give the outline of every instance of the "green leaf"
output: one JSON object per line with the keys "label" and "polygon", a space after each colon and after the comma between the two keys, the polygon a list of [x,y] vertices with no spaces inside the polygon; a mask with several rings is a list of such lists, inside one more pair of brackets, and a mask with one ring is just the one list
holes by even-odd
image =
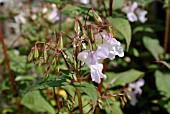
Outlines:
{"label": "green leaf", "polygon": [[66,5],[63,9],[62,7],[61,13],[67,14],[73,17],[75,17],[74,12],[79,10],[80,8],[74,5],[75,6],[71,5]]}
{"label": "green leaf", "polygon": [[115,10],[121,8],[124,4],[125,0],[113,0],[113,9]]}
{"label": "green leaf", "polygon": [[170,90],[169,92],[170,82],[169,84],[170,80],[170,73],[168,74],[164,74],[160,71],[158,69],[155,73],[156,82],[156,86],[158,90],[159,92],[160,90],[160,94],[168,98],[170,97]]}
{"label": "green leaf", "polygon": [[[107,78],[105,83],[104,81],[105,84],[103,85],[107,86],[110,82],[111,86],[111,87],[120,86],[118,85],[123,85],[133,82],[139,78],[143,76],[144,76],[144,72],[143,72],[133,69],[120,73],[113,73],[109,72],[111,73],[106,73],[106,74],[108,78]],[[111,83],[110,81],[111,79]]]}
{"label": "green leaf", "polygon": [[44,89],[50,87],[57,87],[66,85],[70,84],[67,82],[67,78],[68,79],[70,78],[67,76],[62,75],[62,76],[57,77],[59,76],[49,76],[49,77],[45,82],[43,78],[37,81],[37,82],[27,89],[27,91],[31,91],[39,89]]}
{"label": "green leaf", "polygon": [[107,101],[112,104],[110,104],[111,106],[111,110],[107,104],[106,103],[105,109],[107,113],[108,114],[123,114],[123,113],[120,107],[120,102],[116,101],[110,101],[112,102]]}
{"label": "green leaf", "polygon": [[159,56],[163,54],[163,49],[161,45],[159,44],[159,40],[157,39],[153,39],[147,36],[146,35],[143,39],[144,46],[145,46],[147,50],[148,48],[148,50],[158,62],[159,59]]}
{"label": "green leaf", "polygon": [[127,46],[127,51],[128,51],[131,40],[131,33],[132,35],[131,31],[131,27],[129,21],[125,19],[121,18],[114,18],[110,17],[108,18],[107,18],[112,26],[124,36],[126,40]]}
{"label": "green leaf", "polygon": [[150,28],[152,27],[142,26],[138,26],[134,28],[136,29],[133,30],[133,34],[134,34],[138,32],[145,32],[154,33],[155,32],[154,29]]}
{"label": "green leaf", "polygon": [[47,112],[51,114],[55,114],[55,112],[53,108],[42,96],[39,91],[33,91],[31,92],[30,92],[24,95],[24,96],[21,102],[22,104],[31,110],[35,112]]}
{"label": "green leaf", "polygon": [[93,84],[89,84],[84,82],[85,83],[79,84],[81,83],[75,83],[74,86],[76,88],[87,94],[92,100],[93,106],[93,110],[94,110],[97,103],[98,95],[94,85]]}
{"label": "green leaf", "polygon": [[59,0],[44,0],[45,2],[56,3],[54,4],[59,4],[63,1]]}

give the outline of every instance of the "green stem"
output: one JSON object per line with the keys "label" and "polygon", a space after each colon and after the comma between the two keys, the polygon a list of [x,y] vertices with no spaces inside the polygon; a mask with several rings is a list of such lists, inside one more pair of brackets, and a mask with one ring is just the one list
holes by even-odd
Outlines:
{"label": "green stem", "polygon": [[[83,114],[83,110],[82,107],[83,109],[82,105],[81,92],[81,91],[77,89],[78,100],[79,104],[79,108],[80,114]],[[81,81],[79,77],[78,70],[76,68],[76,76],[79,83],[81,83]]]}
{"label": "green stem", "polygon": [[55,87],[53,87],[54,96],[56,104],[56,109],[57,107],[58,111],[60,111],[60,107],[59,94],[58,93],[59,93],[57,89],[57,95],[56,94]]}

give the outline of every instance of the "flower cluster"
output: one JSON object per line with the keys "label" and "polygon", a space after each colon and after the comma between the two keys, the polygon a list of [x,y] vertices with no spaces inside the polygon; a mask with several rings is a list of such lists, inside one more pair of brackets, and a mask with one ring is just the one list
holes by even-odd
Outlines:
{"label": "flower cluster", "polygon": [[78,59],[84,62],[90,69],[92,81],[99,83],[101,82],[101,78],[106,78],[106,75],[102,73],[103,67],[103,65],[99,63],[100,60],[104,60],[104,59],[108,58],[112,60],[114,59],[117,54],[119,57],[123,57],[124,56],[124,52],[122,47],[119,45],[121,45],[120,42],[115,39],[110,33],[104,33],[97,34],[95,38],[96,42],[100,43],[96,51],[89,50],[85,50],[79,53],[78,55]]}
{"label": "flower cluster", "polygon": [[137,2],[133,2],[133,4],[127,5],[122,8],[122,10],[125,14],[126,12],[127,17],[130,22],[141,21],[139,22],[143,23],[148,20],[147,19],[146,17],[145,17],[148,12],[147,11],[142,9],[138,7],[138,3]]}

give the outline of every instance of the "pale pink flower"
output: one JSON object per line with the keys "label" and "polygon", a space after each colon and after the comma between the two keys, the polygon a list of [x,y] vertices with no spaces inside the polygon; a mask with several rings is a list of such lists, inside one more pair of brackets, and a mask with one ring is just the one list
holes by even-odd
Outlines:
{"label": "pale pink flower", "polygon": [[136,105],[137,101],[138,101],[136,97],[138,93],[140,96],[142,93],[142,89],[141,88],[144,84],[145,83],[144,79],[140,79],[136,82],[132,83],[129,84],[129,89],[131,89],[129,93],[131,97],[131,102],[130,100],[131,105],[134,105],[132,106]]}
{"label": "pale pink flower", "polygon": [[101,81],[100,77],[101,78],[106,78],[106,75],[102,73],[103,65],[98,63],[98,61],[102,59],[102,58],[106,56],[103,55],[102,57],[102,52],[101,54],[100,52],[101,56],[98,56],[98,53],[93,51],[87,50],[83,51],[78,54],[78,59],[82,61],[87,64],[87,65],[90,69],[92,81],[94,81],[98,83],[102,82]]}
{"label": "pale pink flower", "polygon": [[102,34],[101,32],[102,38],[101,36],[97,38],[97,37],[95,38],[101,40],[101,37],[104,41],[104,43],[98,46],[98,47],[97,51],[105,53],[102,55],[108,56],[104,58],[108,58],[112,60],[114,59],[117,54],[119,57],[123,57],[124,56],[124,52],[122,46],[121,48],[121,43],[118,41],[113,37],[112,36],[112,35],[108,33],[104,33]]}
{"label": "pale pink flower", "polygon": [[53,8],[53,9],[48,15],[48,20],[52,23],[54,23],[59,20],[59,13],[57,9],[58,8]]}
{"label": "pale pink flower", "polygon": [[137,9],[136,13],[137,13],[139,21],[142,23],[145,23],[147,20],[147,18],[145,17],[148,12],[145,10],[141,9]]}
{"label": "pale pink flower", "polygon": [[14,17],[15,22],[19,24],[22,24],[20,23],[25,24],[26,22],[26,18],[25,18],[23,13],[22,13],[18,14],[18,15]]}
{"label": "pale pink flower", "polygon": [[97,64],[99,63],[92,65],[91,64],[90,69],[92,81],[96,81],[94,82],[99,83],[101,82],[101,78],[104,78],[105,80],[106,76],[106,75],[102,73],[103,65],[101,64]]}
{"label": "pale pink flower", "polygon": [[122,11],[126,13],[128,20],[131,22],[137,21],[137,17],[134,11],[135,11],[135,10],[138,6],[137,2],[132,2],[134,3],[130,6],[126,6],[122,8]]}

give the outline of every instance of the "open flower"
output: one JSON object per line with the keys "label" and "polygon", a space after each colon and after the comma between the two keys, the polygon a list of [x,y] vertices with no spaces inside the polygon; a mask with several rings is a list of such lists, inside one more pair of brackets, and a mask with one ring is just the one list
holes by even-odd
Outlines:
{"label": "open flower", "polygon": [[131,97],[131,102],[130,100],[131,105],[134,105],[132,106],[136,105],[137,101],[137,97],[136,99],[137,94],[141,95],[142,94],[142,90],[141,87],[143,86],[145,82],[144,83],[144,79],[140,79],[136,82],[132,83],[129,84],[129,89],[131,89],[129,93]]}
{"label": "open flower", "polygon": [[80,52],[78,55],[78,59],[82,61],[86,64],[88,65],[89,68],[90,66],[96,64],[98,61],[96,57],[94,55],[94,51],[87,50]]}
{"label": "open flower", "polygon": [[[105,57],[105,55],[99,57],[98,55],[99,55],[98,53],[93,51],[87,50],[83,51],[78,54],[78,59],[82,61],[87,64],[87,65],[90,69],[92,81],[94,81],[98,83],[102,82],[101,81],[101,78],[106,78],[106,75],[102,73],[103,65],[98,63],[99,60],[103,58],[101,57]],[[103,52],[99,53],[102,54],[102,53]]]}
{"label": "open flower", "polygon": [[84,62],[90,69],[91,73],[92,81],[94,81],[98,83],[102,82],[101,81],[100,79],[102,78],[106,78],[106,75],[102,73],[103,65],[98,63],[101,60],[105,60],[103,59],[110,58],[112,60],[114,59],[117,54],[119,57],[123,57],[124,56],[124,52],[122,47],[119,45],[121,45],[119,41],[118,41],[110,34],[106,32],[99,33],[101,34],[95,36],[96,43],[97,41],[99,45],[96,51],[87,50],[83,51],[78,54],[78,59]]}
{"label": "open flower", "polygon": [[[102,42],[102,38],[104,41],[104,43],[99,45],[97,51],[98,52],[103,52],[103,55],[108,56],[104,58],[103,56],[104,60],[106,58],[108,58],[112,60],[114,59],[117,54],[119,57],[123,57],[124,56],[124,52],[122,46],[121,48],[121,43],[118,41],[113,37],[112,36],[111,34],[104,32],[99,35],[97,35],[96,40],[98,40]],[[102,55],[101,53],[100,55]]]}
{"label": "open flower", "polygon": [[53,9],[48,15],[48,20],[52,23],[54,23],[59,20],[59,13],[57,9],[58,8],[53,8]]}
{"label": "open flower", "polygon": [[134,11],[135,11],[135,10],[138,6],[137,2],[135,2],[130,6],[126,6],[122,8],[122,11],[126,13],[128,20],[131,22],[137,21],[137,17]]}
{"label": "open flower", "polygon": [[148,20],[147,19],[146,17],[145,17],[148,12],[145,10],[141,9],[137,9],[136,13],[137,13],[139,21],[142,23],[143,23]]}
{"label": "open flower", "polygon": [[133,4],[129,6],[129,5],[124,6],[122,9],[123,12],[126,13],[127,17],[130,22],[141,21],[139,22],[143,23],[148,19],[145,17],[148,12],[147,11],[142,9],[139,7],[138,6],[137,2],[133,2]]}

